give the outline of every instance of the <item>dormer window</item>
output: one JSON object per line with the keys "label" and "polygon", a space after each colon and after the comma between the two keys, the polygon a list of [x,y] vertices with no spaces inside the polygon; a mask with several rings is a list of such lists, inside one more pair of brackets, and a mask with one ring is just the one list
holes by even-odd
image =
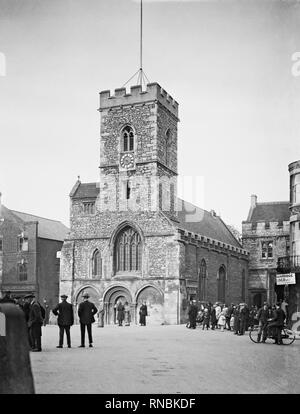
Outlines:
{"label": "dormer window", "polygon": [[134,133],[133,129],[129,126],[127,126],[123,128],[122,133],[122,148],[123,152],[129,152],[134,150]]}

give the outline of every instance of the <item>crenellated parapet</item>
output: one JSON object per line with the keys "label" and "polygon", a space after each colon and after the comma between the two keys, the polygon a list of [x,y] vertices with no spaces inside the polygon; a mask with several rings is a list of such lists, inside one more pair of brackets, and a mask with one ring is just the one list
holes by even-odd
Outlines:
{"label": "crenellated parapet", "polygon": [[99,111],[119,106],[128,105],[132,105],[141,104],[149,102],[158,101],[165,107],[178,119],[178,103],[157,83],[148,83],[145,91],[142,90],[142,86],[140,85],[130,86],[130,93],[127,92],[125,87],[121,88],[115,89],[114,94],[111,94],[110,90],[107,90],[100,92],[100,106]]}
{"label": "crenellated parapet", "polygon": [[192,244],[198,246],[202,245],[208,248],[226,251],[228,254],[233,253],[237,253],[245,257],[248,261],[250,252],[244,249],[236,247],[222,242],[218,240],[201,235],[181,229],[178,229],[178,240],[183,241],[186,243]]}

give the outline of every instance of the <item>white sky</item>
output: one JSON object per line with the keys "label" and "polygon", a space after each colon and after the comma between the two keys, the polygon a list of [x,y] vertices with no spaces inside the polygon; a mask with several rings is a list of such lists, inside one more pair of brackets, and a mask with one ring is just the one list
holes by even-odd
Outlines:
{"label": "white sky", "polygon": [[[300,78],[292,75],[292,55],[300,50],[300,3],[296,1],[229,0],[199,1],[144,1],[144,69],[151,82],[157,82],[179,102],[179,175],[184,176],[202,176],[205,184],[203,207],[208,210],[213,209],[228,223],[241,229],[241,221],[246,219],[250,204],[250,194],[258,194],[258,201],[280,201],[289,199],[289,185],[288,164],[300,158],[300,118],[299,114]],[[0,189],[3,203],[9,208],[60,220],[69,225],[69,192],[80,174],[82,183],[98,181],[99,169],[99,91],[121,87],[139,67],[139,2],[131,0],[0,0],[0,55],[6,57],[6,77],[0,72]],[[189,192],[183,196],[193,203],[193,193]]]}

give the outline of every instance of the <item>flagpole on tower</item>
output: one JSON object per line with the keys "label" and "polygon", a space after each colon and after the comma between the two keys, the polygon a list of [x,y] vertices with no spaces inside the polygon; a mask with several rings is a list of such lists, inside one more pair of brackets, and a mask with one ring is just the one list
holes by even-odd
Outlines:
{"label": "flagpole on tower", "polygon": [[143,4],[142,0],[141,0],[140,7],[140,70],[141,80],[140,78],[141,85],[142,87],[142,76],[143,72],[142,65],[142,49],[143,31]]}
{"label": "flagpole on tower", "polygon": [[143,0],[140,0],[140,63],[138,71],[122,86],[124,87],[129,82],[137,75],[137,82],[136,84],[141,86],[142,88],[143,86],[143,82],[145,86],[148,81],[148,83],[150,82],[145,73],[143,70]]}

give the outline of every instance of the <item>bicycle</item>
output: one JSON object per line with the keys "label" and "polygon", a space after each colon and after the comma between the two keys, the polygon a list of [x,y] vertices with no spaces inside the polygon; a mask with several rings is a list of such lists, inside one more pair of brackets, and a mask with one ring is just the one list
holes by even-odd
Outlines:
{"label": "bicycle", "polygon": [[[283,345],[290,345],[294,342],[296,337],[295,336],[294,332],[286,326],[285,325],[282,329],[281,334],[281,340]],[[250,339],[255,343],[259,343],[263,341],[259,341],[258,338],[258,331],[259,333],[258,325],[256,325],[253,330],[250,331],[249,334]],[[270,342],[271,339],[275,341],[275,337],[271,329],[267,325],[267,336],[265,342],[265,343]],[[261,337],[260,339],[263,337],[263,333],[261,333]]]}

